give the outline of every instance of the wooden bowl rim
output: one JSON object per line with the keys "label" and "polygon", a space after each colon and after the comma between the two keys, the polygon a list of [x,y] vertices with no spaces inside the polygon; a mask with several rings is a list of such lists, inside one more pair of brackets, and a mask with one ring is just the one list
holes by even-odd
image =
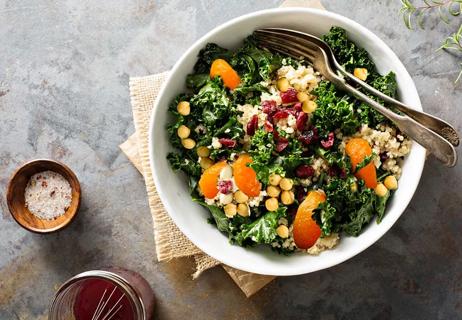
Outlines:
{"label": "wooden bowl rim", "polygon": [[[47,234],[55,232],[63,229],[69,225],[73,221],[77,214],[80,208],[81,202],[81,188],[80,183],[75,173],[68,166],[63,163],[56,160],[49,159],[45,158],[40,158],[38,159],[30,160],[19,166],[13,173],[10,177],[8,184],[6,197],[9,210],[11,215],[18,225],[31,232],[39,234]],[[23,170],[27,167],[32,166],[39,163],[52,163],[60,167],[67,172],[75,185],[75,191],[77,195],[77,205],[73,211],[72,211],[67,220],[60,225],[49,229],[44,229],[32,228],[31,226],[21,223],[16,217],[15,211],[13,207],[11,199],[12,199],[11,195],[13,191],[14,182],[17,175]]]}

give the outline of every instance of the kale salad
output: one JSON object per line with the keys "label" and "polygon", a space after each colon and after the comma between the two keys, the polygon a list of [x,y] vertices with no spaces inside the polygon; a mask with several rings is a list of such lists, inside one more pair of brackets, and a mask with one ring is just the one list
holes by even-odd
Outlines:
{"label": "kale salad", "polygon": [[[174,151],[167,155],[172,169],[185,172],[193,200],[209,210],[211,223],[228,236],[231,243],[242,246],[265,245],[282,254],[301,252],[317,254],[336,245],[341,235],[358,236],[373,219],[378,223],[383,219],[388,201],[397,188],[403,159],[410,152],[411,141],[390,122],[368,105],[341,91],[325,79],[306,61],[283,56],[259,47],[253,37],[249,36],[237,50],[229,50],[210,42],[200,52],[192,74],[186,77],[188,92],[179,94],[169,107],[173,120],[167,128]],[[379,74],[367,52],[348,39],[346,31],[334,26],[323,38],[332,48],[336,57],[345,69],[377,89],[392,97],[396,95],[397,85],[393,71],[383,75]]]}

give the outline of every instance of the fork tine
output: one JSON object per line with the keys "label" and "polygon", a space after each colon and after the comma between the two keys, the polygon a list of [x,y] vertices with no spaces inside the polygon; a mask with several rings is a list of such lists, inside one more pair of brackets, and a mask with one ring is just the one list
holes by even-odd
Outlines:
{"label": "fork tine", "polygon": [[260,40],[259,39],[259,44],[268,49],[273,50],[286,55],[293,57],[293,58],[298,59],[301,57],[308,58],[310,62],[313,62],[314,57],[311,55],[303,51],[297,49],[285,47],[281,45],[280,46],[280,42],[276,42],[268,39]]}
{"label": "fork tine", "polygon": [[267,37],[258,37],[257,35],[257,40],[260,44],[264,42],[274,47],[280,47],[280,51],[281,50],[287,51],[295,49],[303,54],[301,55],[308,58],[312,61],[315,59],[315,54],[316,53],[311,50],[307,50],[305,46],[297,43],[294,43],[290,42],[287,46],[283,46],[281,43],[282,38],[269,36]]}
{"label": "fork tine", "polygon": [[261,29],[254,32],[257,36],[264,37],[271,37],[280,41],[287,42],[287,38],[291,38],[291,42],[295,42],[304,46],[306,50],[312,52],[310,53],[315,53],[320,47],[315,43],[314,43],[298,34],[289,32],[285,32],[285,30],[269,30]]}
{"label": "fork tine", "polygon": [[258,36],[257,34],[256,39],[259,41],[269,41],[276,45],[287,47],[291,47],[291,49],[295,48],[300,51],[303,51],[304,55],[308,57],[313,61],[317,54],[317,51],[307,47],[305,43],[301,41],[300,42],[292,41],[290,38],[288,41],[287,37],[282,38],[278,36]]}

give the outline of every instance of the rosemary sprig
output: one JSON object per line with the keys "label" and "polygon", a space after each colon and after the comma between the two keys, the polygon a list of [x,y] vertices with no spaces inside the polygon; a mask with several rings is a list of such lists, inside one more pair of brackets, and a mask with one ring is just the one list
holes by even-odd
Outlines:
{"label": "rosemary sprig", "polygon": [[[442,49],[450,51],[454,51],[457,53],[462,54],[462,24],[461,24],[457,32],[456,32],[445,39],[443,43],[438,49],[438,50],[442,50]],[[459,80],[462,76],[462,62],[460,63],[461,69],[455,82],[458,82]]]}
{"label": "rosemary sprig", "polygon": [[[436,13],[444,23],[449,24],[451,17],[459,17],[462,13],[462,0],[421,0],[421,5],[416,5],[410,0],[401,0],[402,6],[399,13],[402,15],[406,27],[412,30],[413,28],[413,17],[419,27],[423,29],[425,17]],[[457,31],[446,38],[444,40],[442,44],[437,50],[442,50],[451,51],[459,55],[462,55],[462,22]],[[455,82],[457,83],[462,77],[462,62],[459,62],[461,69]]]}
{"label": "rosemary sprig", "polygon": [[403,17],[405,25],[410,29],[412,29],[412,18],[414,17],[418,25],[423,29],[424,22],[424,18],[428,15],[436,12],[442,21],[448,24],[450,21],[450,16],[459,16],[462,12],[462,0],[422,0],[422,5],[418,6],[414,5],[410,0],[401,0],[402,6],[400,12]]}

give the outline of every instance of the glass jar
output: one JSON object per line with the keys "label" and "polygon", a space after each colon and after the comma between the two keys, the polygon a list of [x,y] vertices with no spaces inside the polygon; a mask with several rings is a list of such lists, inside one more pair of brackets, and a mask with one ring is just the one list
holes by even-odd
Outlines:
{"label": "glass jar", "polygon": [[147,281],[137,273],[126,269],[113,267],[105,269],[88,271],[78,274],[67,281],[59,288],[51,305],[48,320],[55,320],[110,319],[113,320],[151,320],[153,316],[154,306],[155,301],[153,292]]}

